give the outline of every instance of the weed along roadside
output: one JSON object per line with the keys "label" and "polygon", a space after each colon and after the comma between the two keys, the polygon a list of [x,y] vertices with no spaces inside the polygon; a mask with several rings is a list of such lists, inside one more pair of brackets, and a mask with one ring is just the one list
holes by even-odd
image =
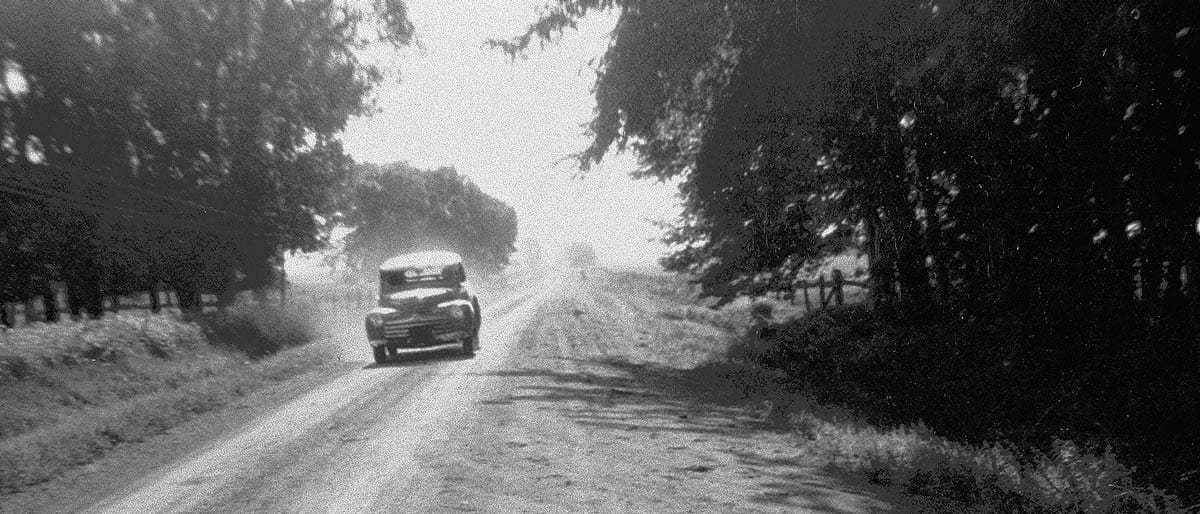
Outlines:
{"label": "weed along roadside", "polygon": [[6,331],[0,338],[0,495],[53,478],[69,468],[90,462],[116,446],[138,441],[163,432],[202,413],[213,411],[269,384],[336,365],[339,361],[327,345],[310,344],[325,336],[315,325],[316,315],[296,309],[246,305],[207,314],[191,323],[171,314],[117,314],[102,319],[31,325]]}

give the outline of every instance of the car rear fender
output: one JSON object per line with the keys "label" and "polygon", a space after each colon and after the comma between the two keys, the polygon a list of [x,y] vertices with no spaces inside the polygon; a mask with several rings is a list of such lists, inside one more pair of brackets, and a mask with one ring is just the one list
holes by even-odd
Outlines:
{"label": "car rear fender", "polygon": [[475,308],[469,300],[463,299],[456,299],[448,301],[442,302],[437,305],[437,308],[440,309],[449,307],[454,306],[461,306],[466,307],[474,316],[475,312]]}
{"label": "car rear fender", "polygon": [[[364,317],[364,323],[369,340],[376,340],[382,338],[382,327],[373,326],[370,321],[371,316],[378,315],[385,319],[399,311],[395,309],[387,307],[376,307],[369,310]],[[372,343],[373,346],[379,346],[373,343]]]}
{"label": "car rear fender", "polygon": [[396,309],[388,307],[375,307],[367,311],[367,316],[374,314],[379,314],[384,316],[388,316],[398,312]]}

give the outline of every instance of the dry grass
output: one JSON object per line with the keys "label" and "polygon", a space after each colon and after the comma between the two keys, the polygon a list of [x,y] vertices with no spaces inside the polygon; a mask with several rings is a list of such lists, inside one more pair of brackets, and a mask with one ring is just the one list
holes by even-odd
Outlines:
{"label": "dry grass", "polygon": [[153,315],[116,314],[100,320],[74,321],[67,320],[51,324],[38,323],[0,333],[0,383],[21,379],[35,373],[89,362],[111,362],[128,355],[152,355],[166,358],[181,352],[193,351],[206,343],[203,333],[198,326],[181,322],[178,317],[169,314]]}
{"label": "dry grass", "polygon": [[[312,340],[315,333],[300,313],[246,308],[206,320],[199,324],[187,322],[174,315],[119,314],[99,320],[32,325],[0,334],[0,448],[0,492],[8,492],[52,478],[67,468],[89,462],[116,445],[144,439],[269,384],[320,367],[332,361],[327,349],[301,345]],[[253,360],[249,354],[273,356],[269,359]]]}
{"label": "dry grass", "polygon": [[1056,441],[1054,452],[1031,462],[1023,462],[1012,449],[999,445],[971,446],[942,439],[921,425],[884,430],[852,422],[830,420],[803,409],[795,409],[787,415],[792,427],[808,439],[807,449],[834,465],[864,473],[873,482],[899,486],[909,494],[948,500],[979,510],[999,512],[1169,512],[1182,510],[1176,500],[1155,489],[1136,487],[1131,478],[1131,471],[1116,460],[1111,453],[1085,454],[1068,441]]}
{"label": "dry grass", "polygon": [[1033,459],[1004,444],[970,445],[944,439],[922,424],[883,429],[861,421],[846,410],[814,404],[783,373],[757,365],[764,351],[747,342],[748,337],[732,337],[724,355],[715,355],[712,363],[696,372],[717,378],[768,407],[765,416],[806,437],[805,447],[814,457],[835,466],[865,474],[873,482],[897,486],[911,495],[953,502],[947,511],[1018,512],[1186,512],[1176,498],[1152,487],[1141,486],[1133,481],[1131,469],[1121,464],[1110,451],[1084,452],[1070,441],[1056,440],[1053,452]]}

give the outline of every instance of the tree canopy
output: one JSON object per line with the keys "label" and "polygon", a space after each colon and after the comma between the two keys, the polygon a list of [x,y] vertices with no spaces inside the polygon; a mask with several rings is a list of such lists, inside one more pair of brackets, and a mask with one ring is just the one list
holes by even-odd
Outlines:
{"label": "tree canopy", "polygon": [[578,268],[587,268],[595,266],[598,262],[598,257],[594,246],[589,243],[577,241],[567,244],[563,251],[563,255],[569,265]]}
{"label": "tree canopy", "polygon": [[350,269],[359,272],[372,272],[385,260],[399,253],[435,249],[455,251],[475,269],[487,272],[496,270],[507,263],[517,237],[517,217],[513,208],[483,192],[477,185],[451,167],[420,171],[402,162],[388,165],[358,164],[353,167],[353,181],[347,192],[339,222],[353,231],[346,236],[341,258]]}
{"label": "tree canopy", "polygon": [[[1173,412],[1167,405],[1196,403],[1196,397],[1178,393],[1197,384],[1200,289],[1200,156],[1198,150],[1200,12],[1190,0],[1147,0],[1114,2],[862,0],[560,0],[523,35],[493,44],[517,53],[539,38],[551,38],[594,9],[621,9],[611,43],[597,69],[595,115],[590,125],[593,144],[578,155],[584,169],[613,150],[632,150],[640,160],[640,177],[680,177],[684,211],[665,239],[681,248],[663,262],[671,269],[694,273],[705,293],[727,300],[794,277],[816,260],[851,246],[869,255],[872,305],[898,323],[932,316],[967,320],[1012,315],[1024,320],[1020,333],[1002,342],[1015,355],[1036,351],[1048,384],[1067,373],[1109,406],[1086,430],[1133,435],[1148,419],[1200,419],[1195,409]],[[1156,432],[1160,442],[1180,436]]]}
{"label": "tree canopy", "polygon": [[[747,291],[759,273],[789,274],[803,262],[854,243],[871,254],[879,299],[936,297],[945,306],[962,307],[979,287],[992,287],[1000,267],[1050,259],[1061,266],[1095,270],[1094,263],[1120,257],[1127,270],[1150,240],[1194,240],[1197,209],[1192,200],[1195,143],[1192,65],[1196,39],[1187,2],[1129,2],[1108,7],[1063,5],[1032,0],[1013,4],[903,1],[638,1],[562,0],[520,37],[493,43],[516,53],[538,37],[550,37],[593,9],[622,8],[612,43],[598,67],[592,146],[578,155],[585,168],[613,149],[631,149],[640,157],[642,177],[683,177],[684,215],[668,238],[690,246],[668,260],[673,267],[700,271],[706,290],[721,297]],[[1036,266],[1048,276],[1073,275],[1064,268]],[[1152,206],[1151,198],[1179,200]]]}
{"label": "tree canopy", "polygon": [[223,293],[277,282],[284,251],[309,250],[322,246],[329,230],[321,221],[333,212],[332,194],[345,178],[349,161],[336,137],[350,116],[370,113],[369,93],[382,74],[357,59],[355,50],[375,40],[397,45],[409,42],[413,30],[400,0],[377,0],[360,9],[357,2],[326,0],[133,0],[62,2],[15,0],[0,3],[0,187],[4,197],[0,210],[0,297],[7,302],[46,293],[50,282],[66,282],[74,309],[98,313],[102,295],[149,289],[160,280],[175,288],[186,308],[197,308],[199,292]]}

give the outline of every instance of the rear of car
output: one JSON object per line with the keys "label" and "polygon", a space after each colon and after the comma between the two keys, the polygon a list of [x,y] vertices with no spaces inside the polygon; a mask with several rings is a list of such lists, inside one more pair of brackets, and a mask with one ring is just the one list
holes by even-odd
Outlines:
{"label": "rear of car", "polygon": [[400,349],[421,348],[450,344],[458,344],[466,355],[473,355],[478,346],[478,333],[481,317],[478,301],[467,280],[465,269],[458,255],[450,252],[422,252],[400,255],[388,260],[380,268],[380,290],[378,306],[366,315],[366,331],[375,361],[381,363],[395,357]]}

